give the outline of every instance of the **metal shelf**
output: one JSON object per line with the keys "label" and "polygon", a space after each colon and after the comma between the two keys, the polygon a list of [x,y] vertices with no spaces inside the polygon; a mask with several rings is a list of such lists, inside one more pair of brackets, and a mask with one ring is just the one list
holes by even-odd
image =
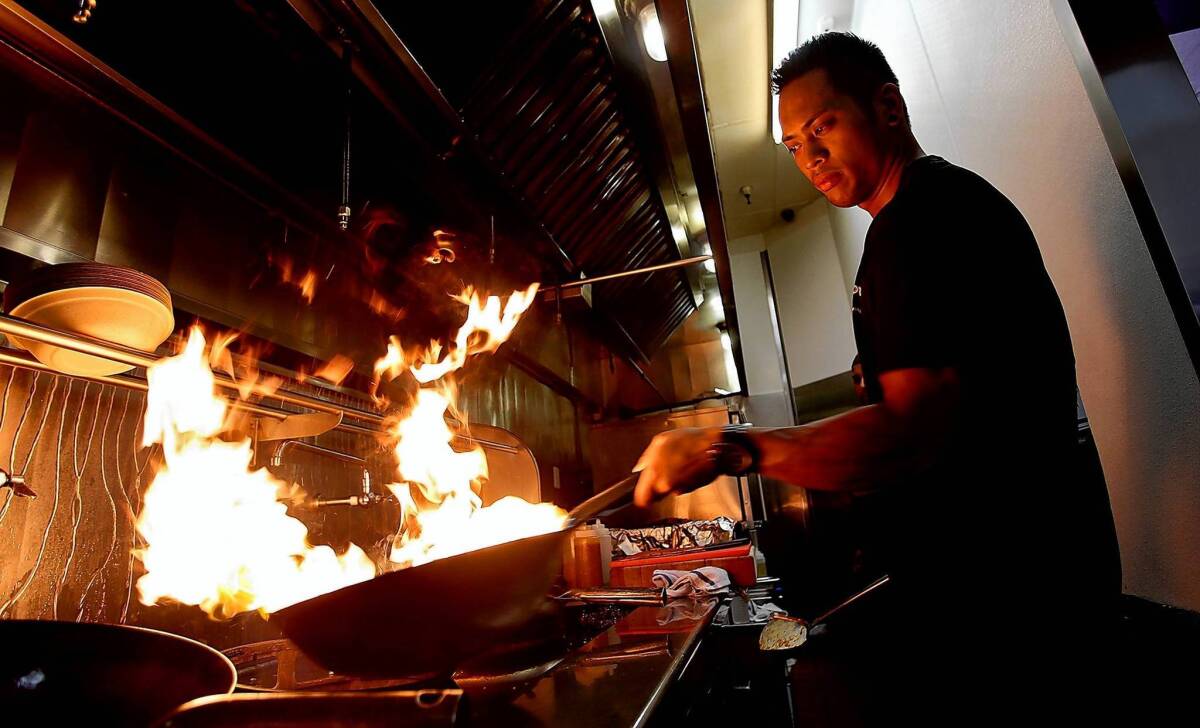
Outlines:
{"label": "metal shelf", "polygon": [[[100,339],[64,331],[6,314],[0,314],[0,333],[32,340],[134,367],[148,368],[158,360],[158,356]],[[341,407],[298,392],[280,389],[265,398],[310,410],[342,415],[360,422],[343,422],[335,429],[362,434],[376,435],[384,431],[385,419],[383,415],[355,408]],[[31,370],[60,373],[25,352],[0,346],[0,362]],[[234,407],[266,416],[280,418],[296,413],[230,397]],[[79,378],[144,391],[148,388],[145,380],[135,377],[114,375],[108,376]],[[237,382],[223,374],[212,372],[217,384],[228,391],[237,392]]]}

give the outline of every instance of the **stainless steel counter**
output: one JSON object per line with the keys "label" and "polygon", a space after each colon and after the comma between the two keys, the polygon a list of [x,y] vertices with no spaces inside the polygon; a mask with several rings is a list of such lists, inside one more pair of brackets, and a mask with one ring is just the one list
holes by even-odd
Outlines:
{"label": "stainless steel counter", "polygon": [[702,634],[711,622],[715,612],[715,602],[709,606],[699,605],[687,616],[680,616],[679,607],[639,607],[611,628],[591,641],[560,666],[534,682],[515,700],[476,700],[471,703],[471,724],[475,726],[521,726],[624,727],[639,728],[648,724],[670,688],[691,678],[692,664],[702,642]]}

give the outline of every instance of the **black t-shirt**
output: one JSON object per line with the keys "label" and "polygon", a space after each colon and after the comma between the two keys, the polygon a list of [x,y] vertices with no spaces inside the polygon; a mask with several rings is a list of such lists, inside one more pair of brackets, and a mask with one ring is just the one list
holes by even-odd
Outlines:
{"label": "black t-shirt", "polygon": [[933,155],[909,163],[894,199],[872,220],[853,292],[853,322],[867,389],[873,401],[881,399],[880,374],[906,368],[954,368],[961,384],[961,407],[953,436],[936,467],[886,490],[879,522],[884,533],[880,554],[885,567],[898,577],[946,591],[980,588],[1002,591],[1086,588],[1111,570],[1112,545],[1097,543],[1094,534],[1105,532],[1092,507],[1080,507],[1108,494],[1082,494],[1075,466],[1077,430],[1075,361],[1065,316],[1030,227],[1015,206],[983,178]]}

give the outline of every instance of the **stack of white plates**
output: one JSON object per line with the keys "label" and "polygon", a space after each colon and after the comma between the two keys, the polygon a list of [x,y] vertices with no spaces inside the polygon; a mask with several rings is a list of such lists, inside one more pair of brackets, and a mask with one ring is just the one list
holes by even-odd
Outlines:
{"label": "stack of white plates", "polygon": [[[70,263],[40,268],[20,280],[10,283],[4,293],[4,307],[11,315],[68,332],[82,334],[151,353],[170,335],[174,327],[171,298],[167,289],[154,278],[136,270],[97,263]],[[13,343],[30,351],[39,361],[63,373],[84,376],[103,376],[128,371],[131,366],[18,337],[9,337]]]}

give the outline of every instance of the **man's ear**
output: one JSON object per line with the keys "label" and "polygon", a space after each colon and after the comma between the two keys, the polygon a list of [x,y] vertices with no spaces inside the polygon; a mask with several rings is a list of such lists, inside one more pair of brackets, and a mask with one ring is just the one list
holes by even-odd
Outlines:
{"label": "man's ear", "polygon": [[876,93],[875,98],[875,106],[876,116],[886,127],[899,127],[907,117],[906,104],[897,85],[889,82],[882,85]]}

